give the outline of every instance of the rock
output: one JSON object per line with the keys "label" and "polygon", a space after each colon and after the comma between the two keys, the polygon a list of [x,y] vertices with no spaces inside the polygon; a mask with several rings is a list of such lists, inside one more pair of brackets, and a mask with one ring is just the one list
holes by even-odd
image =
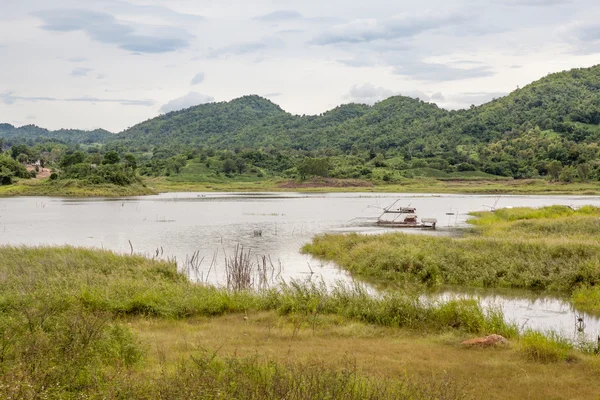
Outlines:
{"label": "rock", "polygon": [[489,336],[485,337],[468,340],[462,342],[461,345],[472,346],[480,346],[484,347],[498,345],[508,344],[508,340],[500,335],[493,334]]}

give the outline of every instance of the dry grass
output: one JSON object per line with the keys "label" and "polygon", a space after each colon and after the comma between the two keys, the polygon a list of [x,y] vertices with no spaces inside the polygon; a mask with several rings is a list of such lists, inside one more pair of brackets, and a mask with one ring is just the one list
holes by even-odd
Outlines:
{"label": "dry grass", "polygon": [[412,380],[428,382],[433,380],[440,382],[450,378],[476,399],[595,399],[600,391],[600,365],[595,357],[580,355],[578,362],[545,364],[529,361],[515,344],[506,348],[470,349],[458,345],[464,337],[450,333],[424,336],[402,330],[379,327],[348,321],[338,317],[319,317],[315,330],[311,319],[283,318],[271,313],[233,315],[208,319],[178,321],[135,319],[129,323],[149,348],[148,363],[159,369],[161,364],[174,365],[181,359],[198,352],[216,352],[220,355],[257,356],[265,360],[288,361],[320,360],[334,366],[352,360],[362,374],[383,379],[392,379],[409,375]]}

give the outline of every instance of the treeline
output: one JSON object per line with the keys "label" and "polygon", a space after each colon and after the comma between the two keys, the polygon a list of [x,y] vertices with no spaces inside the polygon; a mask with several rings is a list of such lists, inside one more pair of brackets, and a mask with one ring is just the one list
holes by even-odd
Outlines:
{"label": "treeline", "polygon": [[[24,144],[14,145],[0,155],[0,182],[4,185],[13,183],[13,178],[34,178],[41,168],[51,168],[54,172],[49,176],[51,180],[77,179],[92,184],[110,183],[124,186],[140,181],[137,171],[137,161],[134,155],[128,154],[121,156],[115,151],[103,152],[99,146],[89,147],[84,151],[80,146],[70,146],[60,143],[47,142],[29,146]],[[26,166],[30,167],[29,172]]]}
{"label": "treeline", "polygon": [[[513,177],[517,179],[543,177],[564,181],[598,179],[600,128],[600,66],[549,75],[504,97],[480,106],[458,111],[448,111],[417,99],[395,96],[374,105],[346,104],[318,116],[299,116],[290,114],[268,100],[257,96],[247,96],[227,102],[205,104],[153,118],[116,135],[103,131],[86,132],[64,130],[51,132],[32,126],[19,128],[0,124],[0,137],[5,137],[5,144],[14,147],[23,144],[35,149],[47,146],[42,137],[50,138],[53,148],[84,151],[90,159],[84,162],[98,166],[106,165],[93,154],[117,153],[122,158],[127,154],[135,155],[140,174],[156,176],[190,175],[221,177],[240,177],[283,176],[304,179],[311,176],[377,179],[392,181],[406,177],[430,176],[440,177],[452,174]],[[80,167],[76,175],[95,174],[96,169]],[[61,168],[65,176],[70,174],[56,157],[51,157],[54,164]]]}

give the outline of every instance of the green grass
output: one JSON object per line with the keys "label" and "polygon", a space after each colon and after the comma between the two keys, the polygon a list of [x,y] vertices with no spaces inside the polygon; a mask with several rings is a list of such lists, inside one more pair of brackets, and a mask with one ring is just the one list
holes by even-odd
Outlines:
{"label": "green grass", "polygon": [[144,182],[150,187],[159,192],[190,192],[231,191],[235,192],[244,191],[259,192],[263,191],[336,192],[376,192],[399,193],[446,193],[469,194],[512,194],[535,195],[600,195],[600,183],[593,182],[587,183],[555,183],[540,179],[521,180],[471,179],[467,176],[440,179],[423,177],[412,179],[406,179],[399,183],[386,184],[378,181],[361,185],[344,185],[344,179],[334,186],[325,184],[320,186],[303,187],[298,181],[296,185],[289,185],[290,181],[279,178],[272,178],[241,181],[212,179],[204,181],[200,178],[185,179],[175,177],[163,178],[145,178]]}
{"label": "green grass", "polygon": [[302,250],[317,257],[335,262],[352,273],[378,283],[411,284],[434,286],[445,284],[462,286],[516,288],[540,291],[551,291],[572,294],[576,304],[586,302],[586,308],[600,311],[600,302],[591,302],[587,295],[595,290],[588,289],[600,284],[600,210],[594,207],[586,207],[576,210],[560,206],[538,209],[509,209],[474,214],[479,218],[471,221],[475,227],[471,233],[459,238],[422,236],[399,233],[371,236],[354,234],[346,235],[319,235]]}
{"label": "green grass", "polygon": [[534,331],[525,331],[520,342],[521,350],[525,357],[533,361],[544,363],[566,361],[575,361],[577,358],[573,350],[573,345],[564,339],[554,333],[546,334]]}
{"label": "green grass", "polygon": [[[427,302],[409,294],[393,293],[373,296],[361,287],[336,287],[328,292],[322,285],[309,282],[294,282],[271,289],[237,292],[191,283],[172,262],[154,261],[143,257],[118,255],[111,252],[68,247],[48,248],[0,247],[0,398],[37,399],[78,399],[83,398],[130,399],[214,398],[219,399],[343,398],[348,399],[458,399],[481,393],[474,388],[467,389],[446,372],[461,356],[466,364],[475,359],[478,364],[499,357],[502,370],[535,369],[536,376],[566,373],[560,361],[581,362],[577,369],[584,375],[569,377],[569,382],[590,379],[594,360],[569,348],[566,358],[556,338],[544,339],[533,334],[520,338],[515,325],[507,323],[499,310],[485,310],[474,300]],[[369,370],[381,371],[381,363],[370,356],[360,356],[361,368],[353,357],[353,343],[375,351],[373,342],[397,352],[400,332],[410,336],[404,351],[410,351],[413,340],[419,351],[406,359],[417,363],[426,362],[423,355],[443,363],[439,374],[420,373],[418,380],[404,366],[389,375],[365,372],[365,365],[375,363]],[[513,341],[515,346],[493,350],[466,349],[458,345],[462,337],[499,333]],[[327,359],[289,356],[291,344],[309,341],[296,350],[327,348]],[[249,343],[275,346],[266,354],[238,354],[238,348]],[[189,344],[177,327],[188,326],[196,339]],[[552,369],[540,371],[528,362],[554,362]],[[168,344],[161,344],[159,328],[147,329],[158,324]],[[496,399],[504,390],[492,386]],[[224,354],[218,352],[225,344],[231,350]],[[238,331],[241,339],[227,339]],[[509,393],[524,393],[519,386]],[[274,341],[279,334],[284,342]]]}
{"label": "green grass", "polygon": [[270,290],[234,292],[190,283],[173,262],[155,261],[135,256],[122,256],[106,251],[70,248],[26,248],[2,247],[0,254],[0,398],[77,398],[81,395],[102,398],[169,398],[211,393],[220,398],[335,398],[334,393],[346,398],[428,398],[431,387],[414,386],[408,381],[373,381],[351,372],[309,367],[293,362],[283,365],[209,356],[185,359],[177,370],[143,378],[145,349],[125,323],[130,318],[154,318],[174,320],[263,311],[315,320],[318,315],[334,315],[363,323],[427,332],[463,332],[469,334],[501,333],[510,337],[516,336],[516,327],[505,322],[500,312],[493,310],[486,312],[473,300],[426,303],[400,294],[372,298],[364,289],[339,287],[330,293],[320,284],[294,282]]}
{"label": "green grass", "polygon": [[82,181],[69,179],[52,181],[47,178],[42,180],[20,180],[11,185],[0,186],[0,197],[19,196],[45,196],[68,197],[103,197],[134,196],[156,194],[156,191],[142,184],[135,184],[124,186],[109,184],[89,184]]}

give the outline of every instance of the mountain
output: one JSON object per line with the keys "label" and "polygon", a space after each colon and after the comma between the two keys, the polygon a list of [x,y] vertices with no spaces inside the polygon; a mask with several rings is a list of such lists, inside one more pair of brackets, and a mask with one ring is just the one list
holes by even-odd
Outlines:
{"label": "mountain", "polygon": [[256,95],[246,96],[227,102],[205,104],[159,116],[136,125],[116,135],[100,130],[88,132],[66,130],[49,131],[32,125],[18,128],[5,124],[0,126],[0,136],[9,142],[18,138],[33,141],[44,139],[66,140],[76,143],[103,142],[120,151],[151,151],[157,148],[169,148],[171,154],[197,146],[225,149],[270,147],[284,149],[315,150],[328,148],[347,153],[355,149],[377,149],[410,157],[450,157],[464,146],[477,146],[501,140],[508,135],[518,136],[535,127],[576,143],[599,141],[600,135],[600,65],[552,74],[491,102],[464,110],[452,111],[441,109],[437,105],[402,96],[391,97],[372,106],[361,104],[344,104],[318,116],[299,116],[288,113],[272,102]]}
{"label": "mountain", "polygon": [[18,128],[10,124],[0,124],[0,136],[4,141],[4,145],[10,145],[26,143],[31,145],[39,142],[56,141],[74,144],[82,144],[103,143],[114,137],[114,134],[102,129],[88,131],[64,129],[52,131],[33,125],[27,125]]}
{"label": "mountain", "polygon": [[177,146],[201,145],[219,148],[260,147],[269,146],[311,150],[328,147],[345,151],[357,146],[363,148],[375,147],[387,150],[418,151],[433,155],[462,144],[485,143],[500,139],[508,132],[523,132],[538,125],[543,130],[552,130],[565,138],[579,142],[586,140],[597,140],[600,121],[600,66],[593,66],[549,75],[506,96],[467,110],[449,111],[419,100],[401,96],[395,96],[371,106],[360,104],[345,104],[318,116],[297,116],[289,114],[268,100],[257,96],[247,96],[228,102],[206,104],[167,114],[141,123],[117,135],[115,139],[130,147],[143,143],[159,146],[168,144]]}

